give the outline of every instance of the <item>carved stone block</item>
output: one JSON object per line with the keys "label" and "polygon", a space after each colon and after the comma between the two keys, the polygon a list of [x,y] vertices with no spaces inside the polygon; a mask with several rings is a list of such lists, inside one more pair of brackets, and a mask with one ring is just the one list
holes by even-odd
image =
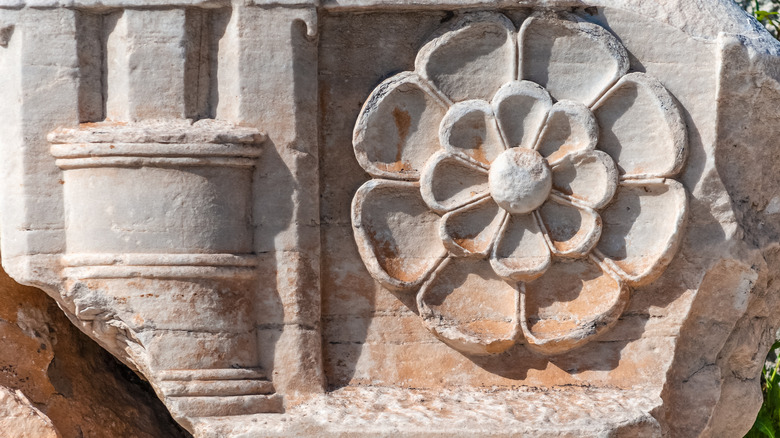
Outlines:
{"label": "carved stone block", "polygon": [[326,0],[322,2],[117,1],[0,1],[0,168],[6,182],[0,201],[3,267],[18,281],[44,289],[78,327],[149,381],[174,418],[197,437],[252,436],[500,436],[740,436],[751,426],[761,400],[758,378],[765,354],[780,323],[775,272],[780,266],[780,180],[774,142],[780,90],[780,45],[729,0],[644,2],[637,0],[524,0],[517,2],[470,0]]}

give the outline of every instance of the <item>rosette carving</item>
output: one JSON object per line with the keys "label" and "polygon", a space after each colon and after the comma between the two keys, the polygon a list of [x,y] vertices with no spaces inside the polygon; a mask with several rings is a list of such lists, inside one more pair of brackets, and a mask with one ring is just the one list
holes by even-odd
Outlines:
{"label": "rosette carving", "polygon": [[631,288],[652,282],[664,271],[676,251],[686,216],[687,191],[673,178],[683,169],[688,136],[677,102],[657,79],[644,73],[630,72],[627,52],[611,32],[571,15],[534,14],[518,28],[502,14],[478,13],[466,15],[449,30],[425,45],[418,54],[414,71],[399,73],[380,84],[366,101],[354,129],[354,150],[359,163],[373,178],[359,189],[352,203],[353,229],[360,253],[371,275],[387,288],[417,293],[417,310],[427,328],[450,346],[468,354],[500,353],[522,340],[532,349],[545,354],[563,353],[593,340],[616,322],[629,302]]}

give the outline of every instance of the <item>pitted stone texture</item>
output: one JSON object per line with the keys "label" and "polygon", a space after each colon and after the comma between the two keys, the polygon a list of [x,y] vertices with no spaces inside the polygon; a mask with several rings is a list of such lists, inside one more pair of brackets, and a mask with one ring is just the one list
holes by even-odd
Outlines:
{"label": "pitted stone texture", "polygon": [[[78,144],[131,143],[195,144],[201,143],[228,144],[255,144],[262,143],[266,138],[264,134],[256,129],[245,127],[237,127],[223,121],[205,119],[193,123],[193,120],[149,120],[132,124],[117,122],[91,123],[81,125],[77,128],[64,128],[54,131],[47,137],[52,144]],[[90,155],[88,150],[84,155]]]}
{"label": "pitted stone texture", "polygon": [[[371,436],[386,437],[398,436],[407,437],[425,436],[440,437],[504,436],[547,436],[576,437],[605,435],[633,437],[651,437],[660,434],[660,428],[656,420],[647,413],[661,400],[649,398],[636,391],[622,391],[619,395],[613,391],[587,388],[568,390],[540,390],[526,389],[498,390],[467,390],[449,389],[430,390],[365,387],[353,387],[340,389],[295,407],[284,415],[259,417],[256,424],[237,424],[221,419],[206,419],[195,427],[196,433],[204,438],[216,438],[222,436],[284,437],[361,435],[371,429]],[[503,425],[499,432],[493,428],[496,421]],[[291,421],[299,415],[305,415],[303,420]]]}

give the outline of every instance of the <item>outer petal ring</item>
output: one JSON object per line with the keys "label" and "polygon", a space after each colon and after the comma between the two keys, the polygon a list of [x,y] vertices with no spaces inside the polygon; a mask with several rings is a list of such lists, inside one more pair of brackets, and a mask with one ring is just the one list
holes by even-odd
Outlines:
{"label": "outer petal ring", "polygon": [[591,341],[612,327],[623,313],[628,305],[630,296],[630,288],[624,284],[619,276],[601,263],[594,257],[590,255],[590,260],[601,268],[602,274],[613,280],[617,289],[612,300],[604,311],[589,316],[583,321],[577,321],[574,327],[556,331],[545,334],[534,331],[529,324],[528,293],[526,284],[522,284],[520,301],[521,327],[529,348],[540,353],[551,355],[560,354],[574,349]]}
{"label": "outer petal ring", "polygon": [[[419,197],[419,185],[415,183],[376,179],[368,181],[359,188],[352,201],[352,228],[361,258],[371,275],[384,286],[393,290],[410,290],[417,287],[428,278],[446,256],[446,249],[441,245],[440,249],[432,248],[424,248],[428,253],[417,261],[418,265],[412,275],[392,275],[387,268],[395,263],[387,263],[388,255],[393,256],[400,251],[390,243],[377,247],[377,240],[385,236],[379,236],[383,231],[370,228],[372,204],[371,194],[375,191],[384,189],[386,190],[413,193]],[[438,228],[439,217],[425,208],[432,217],[428,219],[434,222],[431,232],[438,240]],[[424,206],[423,200],[419,199],[418,203]],[[415,236],[418,242],[421,236]],[[379,218],[380,225],[383,218]]]}

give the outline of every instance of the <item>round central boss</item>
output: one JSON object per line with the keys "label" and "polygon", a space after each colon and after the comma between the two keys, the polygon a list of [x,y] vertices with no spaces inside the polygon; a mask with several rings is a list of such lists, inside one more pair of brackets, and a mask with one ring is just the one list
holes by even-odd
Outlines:
{"label": "round central boss", "polygon": [[535,151],[519,147],[506,150],[497,157],[491,165],[489,172],[489,186],[491,195],[497,204],[508,212],[518,214],[528,213],[539,207],[547,198],[552,188],[552,177],[550,169],[543,157]]}

